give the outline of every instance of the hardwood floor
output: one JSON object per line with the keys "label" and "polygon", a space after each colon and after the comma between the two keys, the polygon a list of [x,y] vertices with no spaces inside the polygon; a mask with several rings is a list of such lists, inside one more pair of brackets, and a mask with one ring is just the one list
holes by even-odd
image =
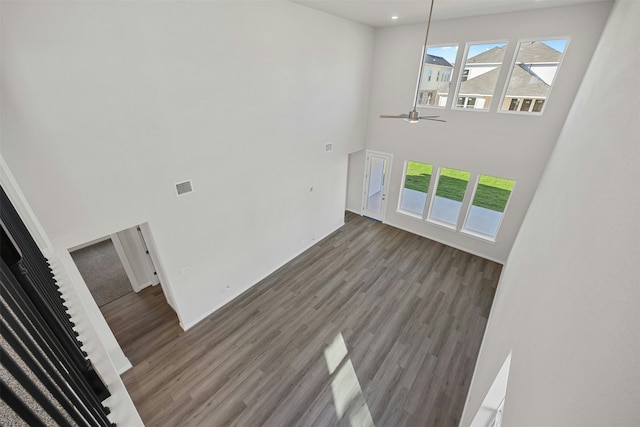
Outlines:
{"label": "hardwood floor", "polygon": [[[457,426],[459,421],[501,269],[501,265],[347,212],[345,226],[188,331],[179,331],[174,313],[160,310],[149,317],[132,303],[104,313],[109,316],[118,316],[129,331],[136,329],[136,318],[149,327],[147,335],[120,341],[125,332],[115,334],[135,366],[122,376],[146,426],[435,426]],[[174,327],[153,328],[152,316],[170,317]]]}
{"label": "hardwood floor", "polygon": [[179,337],[184,332],[179,325],[177,316],[167,303],[160,286],[152,286],[144,289],[138,293],[131,292],[116,300],[104,305],[100,309],[108,323],[125,354],[134,366],[148,358],[163,345]]}

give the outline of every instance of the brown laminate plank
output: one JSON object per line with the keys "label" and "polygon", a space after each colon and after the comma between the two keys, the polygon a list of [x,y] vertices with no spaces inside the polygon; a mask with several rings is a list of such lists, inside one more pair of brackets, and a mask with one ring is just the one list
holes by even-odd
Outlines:
{"label": "brown laminate plank", "polygon": [[[342,425],[409,426],[455,426],[459,421],[501,269],[501,265],[347,212],[346,225],[186,332],[180,331],[175,315],[165,303],[159,287],[128,296],[103,308],[103,313],[134,367],[122,377],[147,426],[338,426]],[[331,371],[325,353],[335,340],[342,340],[336,367]]]}

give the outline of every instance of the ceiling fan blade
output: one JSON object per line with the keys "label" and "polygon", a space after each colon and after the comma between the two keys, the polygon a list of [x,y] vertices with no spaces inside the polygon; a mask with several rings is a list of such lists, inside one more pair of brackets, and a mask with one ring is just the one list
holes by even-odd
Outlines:
{"label": "ceiling fan blade", "polygon": [[[446,120],[434,118],[428,117],[419,117],[420,120],[426,120],[442,122],[446,122]],[[432,116],[435,117],[439,117],[437,116]]]}
{"label": "ceiling fan blade", "polygon": [[378,117],[383,118],[408,118],[408,115],[406,114],[401,114],[399,115],[381,115]]}

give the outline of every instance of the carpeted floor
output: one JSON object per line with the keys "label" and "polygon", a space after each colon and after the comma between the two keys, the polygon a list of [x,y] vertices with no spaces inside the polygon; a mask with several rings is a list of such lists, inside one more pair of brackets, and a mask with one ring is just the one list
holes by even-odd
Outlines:
{"label": "carpeted floor", "polygon": [[113,244],[111,238],[85,248],[72,252],[71,255],[97,304],[100,307],[121,297],[133,291],[131,285]]}

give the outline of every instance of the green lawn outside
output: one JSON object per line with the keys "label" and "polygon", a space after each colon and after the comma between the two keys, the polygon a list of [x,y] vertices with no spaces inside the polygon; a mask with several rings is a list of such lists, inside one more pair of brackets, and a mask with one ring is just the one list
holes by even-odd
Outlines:
{"label": "green lawn outside", "polygon": [[500,212],[504,212],[507,203],[515,183],[514,181],[495,177],[481,175],[479,182],[478,188],[474,196],[473,205],[489,209]]}
{"label": "green lawn outside", "polygon": [[432,165],[425,164],[409,161],[407,165],[407,175],[405,179],[405,188],[411,189],[422,192],[427,193],[432,173],[433,167]]}
{"label": "green lawn outside", "polygon": [[473,201],[473,205],[500,212],[504,212],[509,197],[511,192],[507,190],[481,184],[479,184]]}
{"label": "green lawn outside", "polygon": [[469,172],[447,168],[441,168],[440,172],[440,176],[436,192],[436,196],[442,197],[457,201],[462,202],[470,176]]}
{"label": "green lawn outside", "polygon": [[[503,213],[515,182],[507,179],[481,175],[476,193],[473,201],[473,205]],[[443,197],[462,202],[470,176],[469,172],[446,168],[441,168],[439,186],[436,191],[437,196]],[[427,193],[433,169],[432,165],[409,161],[407,165],[407,174],[404,187],[410,189]]]}

